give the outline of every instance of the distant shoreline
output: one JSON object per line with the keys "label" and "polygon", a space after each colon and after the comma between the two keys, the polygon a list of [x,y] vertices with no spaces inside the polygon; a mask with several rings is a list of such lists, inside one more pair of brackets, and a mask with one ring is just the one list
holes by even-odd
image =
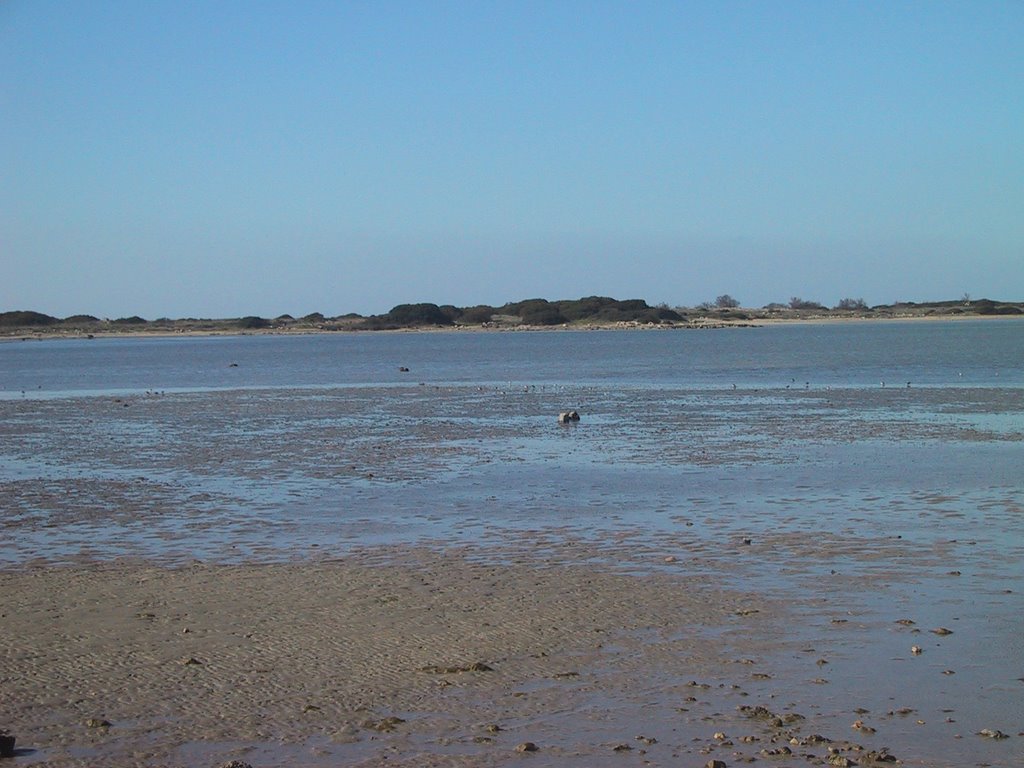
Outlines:
{"label": "distant shoreline", "polygon": [[875,316],[751,317],[745,320],[704,318],[681,323],[660,324],[631,322],[542,325],[521,324],[495,325],[414,326],[376,330],[357,328],[321,328],[305,326],[244,329],[232,326],[229,321],[212,328],[149,328],[141,327],[112,329],[108,327],[81,329],[47,327],[0,329],[0,342],[39,341],[63,339],[164,338],[186,337],[299,336],[368,333],[400,334],[411,333],[521,333],[587,331],[677,331],[722,330],[812,325],[866,325],[896,323],[972,322],[977,321],[1024,321],[1024,315],[964,313],[956,314],[935,313]]}
{"label": "distant shoreline", "polygon": [[86,338],[134,336],[194,336],[272,334],[282,335],[349,332],[429,332],[579,330],[696,330],[742,328],[786,324],[856,323],[1024,317],[1024,302],[965,299],[924,303],[908,302],[870,306],[860,299],[844,299],[833,309],[816,302],[794,298],[787,304],[771,304],[761,308],[742,307],[728,295],[696,307],[652,306],[642,299],[621,300],[600,296],[555,300],[529,299],[496,307],[488,305],[461,307],[423,303],[397,305],[382,315],[364,316],[354,313],[331,317],[315,312],[298,318],[284,314],[272,319],[253,315],[235,318],[160,318],[152,321],[136,315],[106,320],[85,313],[61,318],[29,310],[0,312],[0,338]]}

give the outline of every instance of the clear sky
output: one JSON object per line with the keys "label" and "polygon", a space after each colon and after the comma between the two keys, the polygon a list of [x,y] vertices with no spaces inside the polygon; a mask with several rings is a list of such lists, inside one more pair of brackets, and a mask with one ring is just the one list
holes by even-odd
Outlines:
{"label": "clear sky", "polygon": [[226,317],[385,312],[399,302],[470,304],[602,295],[690,306],[728,292],[749,307],[799,297],[832,305],[845,296],[877,303],[979,297],[1024,301],[1024,2],[964,2],[776,2],[474,1],[260,2],[256,0],[3,0],[0,4],[0,310],[30,309],[60,316]]}

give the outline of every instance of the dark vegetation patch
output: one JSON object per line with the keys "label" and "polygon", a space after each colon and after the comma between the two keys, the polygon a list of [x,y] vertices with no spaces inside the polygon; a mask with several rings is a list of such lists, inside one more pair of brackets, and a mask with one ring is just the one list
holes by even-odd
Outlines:
{"label": "dark vegetation patch", "polygon": [[398,304],[385,314],[366,317],[354,312],[331,317],[315,311],[297,319],[288,313],[269,319],[254,315],[233,319],[160,318],[151,322],[137,315],[108,320],[81,313],[62,319],[34,311],[21,310],[0,313],[0,328],[10,336],[23,329],[39,334],[89,330],[89,336],[106,328],[119,331],[146,330],[156,332],[229,332],[240,329],[304,332],[312,330],[381,330],[411,328],[553,326],[670,325],[695,323],[702,328],[718,322],[744,323],[766,318],[798,319],[858,316],[868,318],[984,316],[1024,316],[1024,303],[966,298],[937,302],[907,302],[870,306],[861,298],[844,298],[831,309],[816,301],[794,297],[787,303],[771,303],[760,309],[742,308],[737,300],[727,294],[697,307],[672,309],[665,305],[652,306],[642,299],[620,300],[603,296],[589,296],[573,300],[526,299],[497,306],[480,304],[467,307],[429,303]]}
{"label": "dark vegetation patch", "polygon": [[57,318],[37,312],[20,310],[0,313],[0,326],[5,327],[26,327],[43,326],[55,324],[60,321]]}

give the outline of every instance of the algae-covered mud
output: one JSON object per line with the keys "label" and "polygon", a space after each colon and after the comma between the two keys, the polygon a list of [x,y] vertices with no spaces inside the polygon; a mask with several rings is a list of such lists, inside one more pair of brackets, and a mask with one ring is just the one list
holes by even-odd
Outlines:
{"label": "algae-covered mud", "polygon": [[[946,384],[821,384],[776,369],[773,385],[732,375],[718,383],[638,382],[627,376],[560,381],[462,382],[411,381],[165,390],[160,387],[14,392],[0,400],[0,595],[0,726],[18,737],[15,765],[216,765],[234,759],[256,766],[413,765],[706,765],[823,765],[1014,766],[1024,757],[1024,568],[1024,392],[1005,360],[998,376],[952,370]],[[579,423],[559,425],[556,416],[570,407],[582,415]]]}

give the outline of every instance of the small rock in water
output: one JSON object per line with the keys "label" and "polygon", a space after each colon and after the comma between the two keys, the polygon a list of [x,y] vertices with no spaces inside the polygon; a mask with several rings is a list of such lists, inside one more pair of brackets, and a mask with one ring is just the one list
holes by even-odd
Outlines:
{"label": "small rock in water", "polygon": [[539,750],[536,744],[532,742],[523,742],[516,746],[516,751],[521,753],[530,752],[535,752]]}
{"label": "small rock in water", "polygon": [[580,421],[580,416],[578,412],[574,410],[561,412],[558,417],[558,423],[563,424],[567,424]]}
{"label": "small rock in water", "polygon": [[914,645],[911,648],[911,653],[914,655],[919,655],[923,653],[923,649],[920,646]]}
{"label": "small rock in water", "polygon": [[101,718],[88,718],[85,722],[86,727],[93,728],[108,728],[112,726],[111,722]]}
{"label": "small rock in water", "polygon": [[1006,739],[1010,737],[999,730],[995,729],[990,729],[986,728],[981,730],[979,735],[998,740]]}
{"label": "small rock in water", "polygon": [[945,636],[953,634],[953,631],[947,628],[943,627],[939,627],[930,631],[937,635],[941,636]]}
{"label": "small rock in water", "polygon": [[708,761],[705,766],[705,768],[727,768],[727,764],[721,760],[714,759]]}
{"label": "small rock in water", "polygon": [[862,762],[871,763],[891,763],[898,762],[898,759],[887,751],[888,750],[884,748],[878,751],[869,751],[865,753],[862,759]]}

